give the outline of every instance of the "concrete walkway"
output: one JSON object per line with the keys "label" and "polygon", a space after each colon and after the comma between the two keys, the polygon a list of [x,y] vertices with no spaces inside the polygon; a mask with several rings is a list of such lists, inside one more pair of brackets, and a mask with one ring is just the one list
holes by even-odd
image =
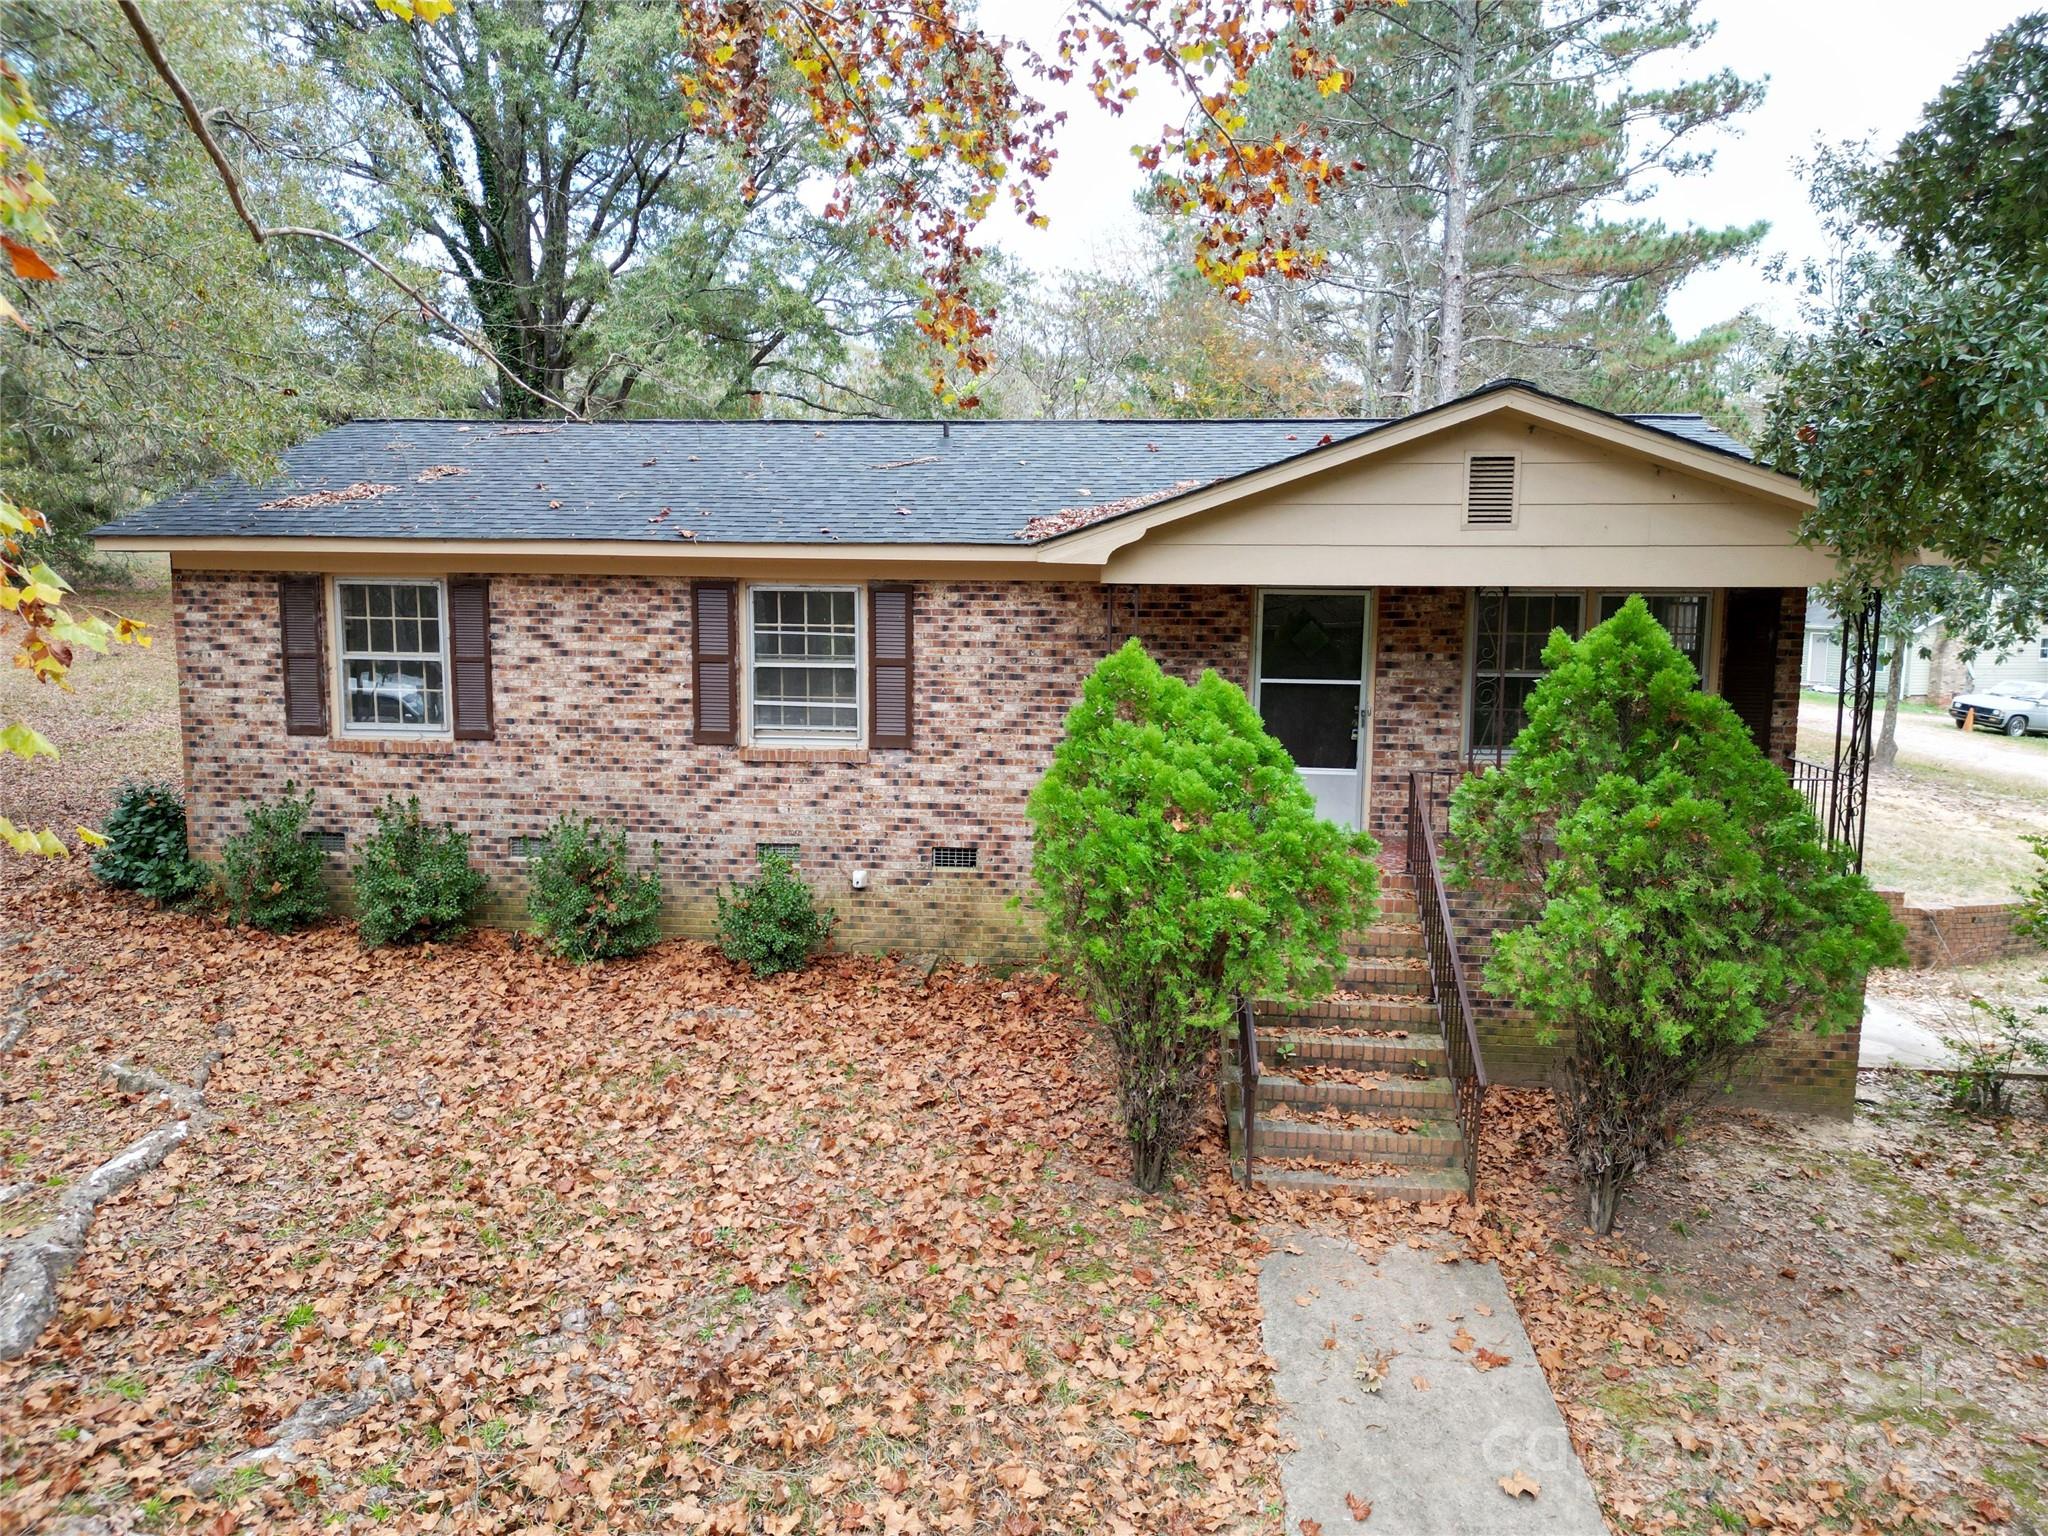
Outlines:
{"label": "concrete walkway", "polygon": [[1867,996],[1859,1046],[1859,1066],[1863,1068],[1899,1067],[1912,1068],[1948,1068],[1954,1064],[1953,1056],[1934,1031],[1881,999]]}
{"label": "concrete walkway", "polygon": [[[1601,1536],[1608,1528],[1496,1267],[1468,1263],[1440,1264],[1434,1253],[1396,1246],[1371,1262],[1347,1241],[1306,1231],[1270,1233],[1275,1245],[1260,1274],[1265,1348],[1277,1364],[1277,1385],[1286,1409],[1283,1429],[1299,1448],[1282,1460],[1288,1536],[1319,1526],[1326,1536],[1359,1529],[1369,1536]],[[1541,1491],[1514,1497],[1500,1485],[1520,1473]],[[1363,1504],[1372,1506],[1365,1525],[1356,1520]]]}

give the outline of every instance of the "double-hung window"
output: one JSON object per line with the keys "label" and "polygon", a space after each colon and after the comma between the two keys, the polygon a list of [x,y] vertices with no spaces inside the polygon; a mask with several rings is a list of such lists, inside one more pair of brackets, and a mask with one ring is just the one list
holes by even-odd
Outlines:
{"label": "double-hung window", "polygon": [[1474,753],[1490,753],[1509,746],[1526,722],[1526,701],[1545,671],[1541,654],[1554,628],[1575,636],[1580,633],[1583,610],[1582,594],[1575,592],[1527,592],[1510,590],[1504,603],[1499,591],[1477,593],[1468,716],[1471,747]]}
{"label": "double-hung window", "polygon": [[747,650],[751,736],[756,742],[838,745],[859,744],[863,728],[859,589],[851,587],[753,586],[749,592]]}
{"label": "double-hung window", "polygon": [[340,579],[335,582],[341,723],[344,732],[377,735],[433,735],[447,732],[447,636],[443,584],[430,580]]}

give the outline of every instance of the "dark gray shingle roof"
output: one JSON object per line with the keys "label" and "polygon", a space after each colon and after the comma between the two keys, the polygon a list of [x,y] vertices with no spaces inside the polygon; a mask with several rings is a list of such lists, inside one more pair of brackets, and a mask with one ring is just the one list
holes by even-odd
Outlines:
{"label": "dark gray shingle roof", "polygon": [[[1366,419],[1202,421],[992,421],[938,422],[651,421],[518,427],[485,421],[374,420],[339,426],[286,452],[282,476],[258,488],[230,476],[167,498],[98,531],[129,537],[303,537],[444,540],[621,540],[774,543],[977,543],[1017,547],[1030,520],[1227,479],[1386,424]],[[1739,456],[1741,447],[1696,417],[1640,417],[1643,426]],[[371,498],[293,506],[264,505],[361,483],[393,487]]]}

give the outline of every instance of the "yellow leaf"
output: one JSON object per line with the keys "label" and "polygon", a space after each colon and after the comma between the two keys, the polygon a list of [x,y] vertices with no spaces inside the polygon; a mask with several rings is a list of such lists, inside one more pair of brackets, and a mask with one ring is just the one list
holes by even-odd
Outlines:
{"label": "yellow leaf", "polygon": [[107,847],[110,841],[103,835],[92,829],[80,825],[76,829],[80,841],[90,847]]}

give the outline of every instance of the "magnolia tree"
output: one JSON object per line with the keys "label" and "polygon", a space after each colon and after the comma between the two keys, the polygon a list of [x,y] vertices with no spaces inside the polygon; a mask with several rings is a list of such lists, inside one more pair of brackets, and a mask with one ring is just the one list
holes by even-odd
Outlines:
{"label": "magnolia tree", "polygon": [[1241,995],[1315,994],[1328,988],[1342,960],[1344,935],[1370,920],[1376,897],[1375,840],[1320,820],[1287,752],[1268,734],[1241,690],[1210,671],[1192,686],[1165,674],[1134,638],[1094,669],[1030,807],[1035,830],[1036,899],[1050,949],[1088,1001],[1113,1047],[1134,1181],[1145,1190],[1160,1188],[1195,1116],[1212,1050]]}
{"label": "magnolia tree", "polygon": [[1549,671],[1529,698],[1527,723],[1505,764],[1464,782],[1452,799],[1450,849],[1461,879],[1488,878],[1535,885],[1533,922],[1498,936],[1484,974],[1489,988],[1534,1015],[1543,1043],[1560,1047],[1556,1097],[1571,1153],[1586,1187],[1588,1221],[1598,1233],[1610,1230],[1621,1191],[1665,1143],[1684,1112],[1724,1085],[1746,1049],[1771,1028],[1837,1032],[1858,1021],[1867,971],[1903,959],[1902,936],[1886,905],[1823,834],[1803,796],[1764,755],[1727,701],[1698,690],[1696,672],[1637,597],[1578,643],[1556,631],[1543,654]]}

